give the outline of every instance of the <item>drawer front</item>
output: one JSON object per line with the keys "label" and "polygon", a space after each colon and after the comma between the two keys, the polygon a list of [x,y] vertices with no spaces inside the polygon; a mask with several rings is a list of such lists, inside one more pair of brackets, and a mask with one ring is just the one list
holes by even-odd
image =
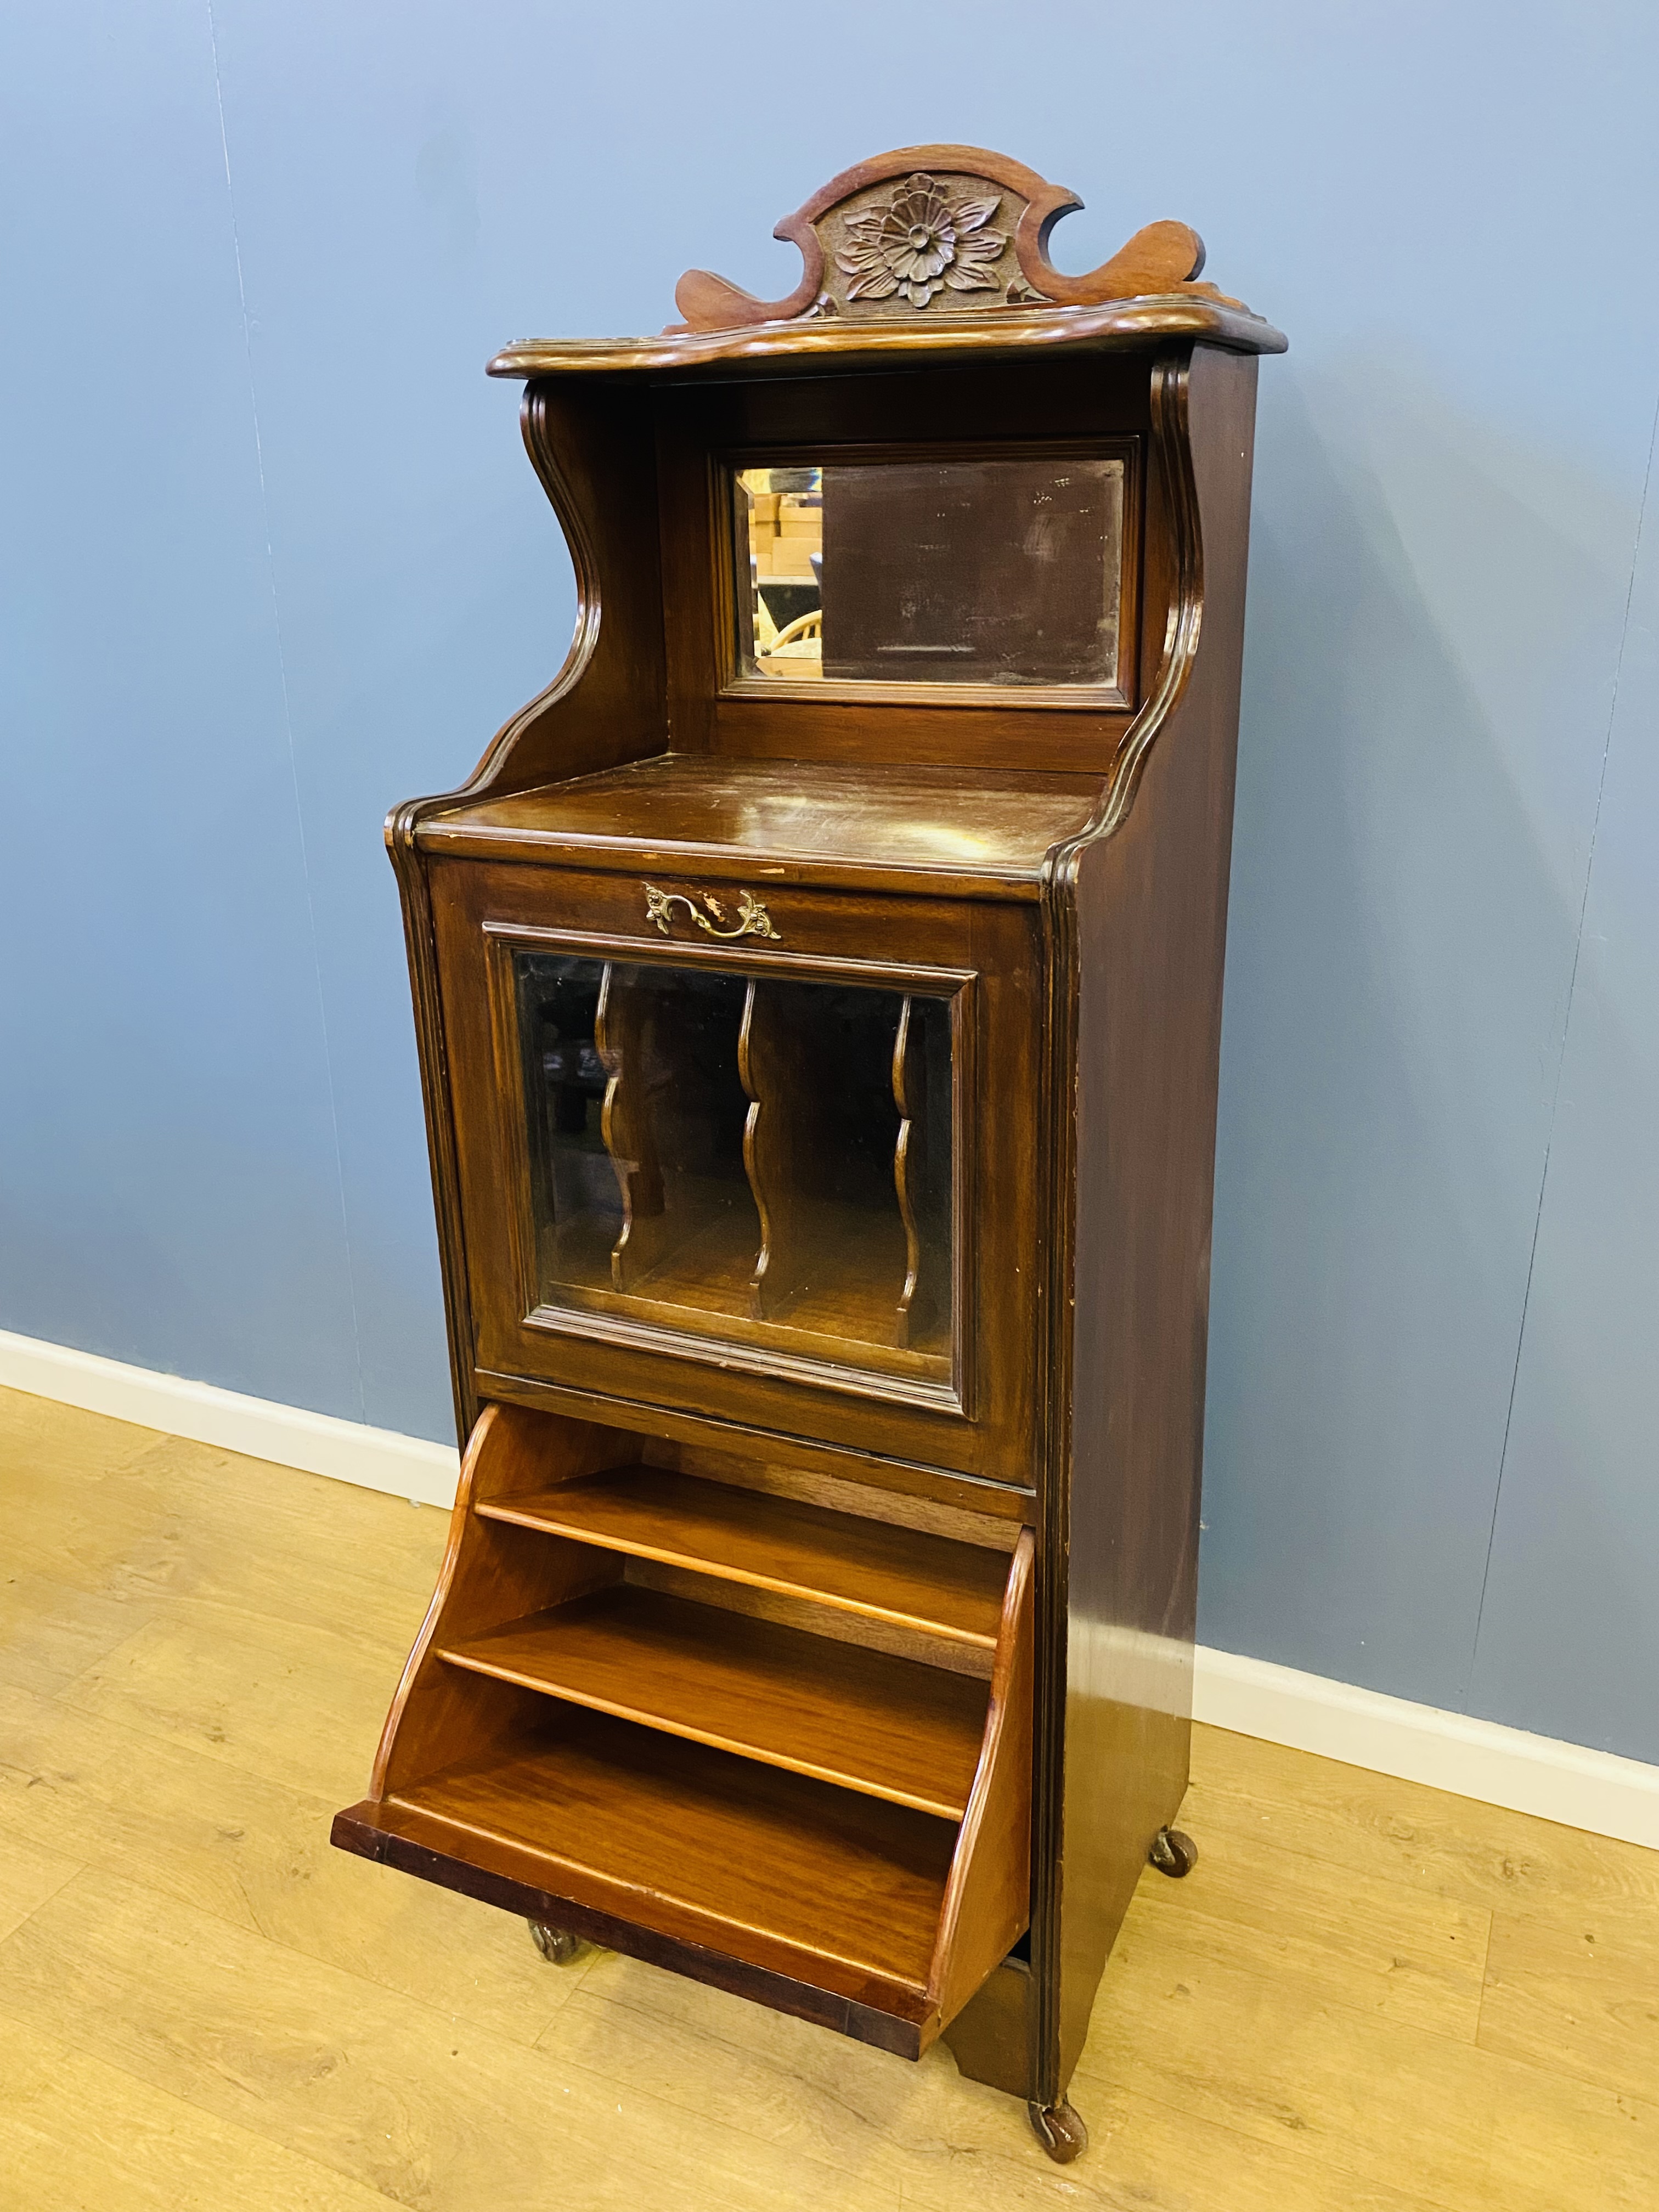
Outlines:
{"label": "drawer front", "polygon": [[1041,994],[1036,909],[1026,906],[807,890],[761,881],[635,875],[439,859],[429,862],[476,1362],[482,1374],[550,1382],[1025,1486],[1034,1480],[1040,1200],[1036,1135]]}

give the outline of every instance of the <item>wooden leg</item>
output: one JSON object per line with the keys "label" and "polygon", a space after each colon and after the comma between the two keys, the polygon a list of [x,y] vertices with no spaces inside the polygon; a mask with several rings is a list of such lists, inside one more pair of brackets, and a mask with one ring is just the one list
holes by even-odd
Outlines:
{"label": "wooden leg", "polygon": [[580,1939],[568,1932],[548,1923],[532,1920],[527,1923],[532,1941],[543,1958],[551,1963],[562,1966],[572,1963],[586,1948]]}
{"label": "wooden leg", "polygon": [[1198,1855],[1197,1845],[1188,1835],[1176,1829],[1165,1828],[1159,1831],[1153,1842],[1149,1856],[1151,1864],[1158,1870],[1173,1879],[1183,1878],[1192,1871],[1197,1862]]}
{"label": "wooden leg", "polygon": [[1088,2147],[1088,2131],[1084,2121],[1066,2100],[1048,2108],[1034,2101],[1028,2104],[1028,2115],[1033,2130],[1048,2155],[1055,2163],[1071,2163]]}

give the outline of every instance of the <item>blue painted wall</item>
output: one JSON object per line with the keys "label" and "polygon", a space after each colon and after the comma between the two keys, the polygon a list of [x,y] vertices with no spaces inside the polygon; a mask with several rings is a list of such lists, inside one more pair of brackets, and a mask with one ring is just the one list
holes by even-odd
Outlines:
{"label": "blue painted wall", "polygon": [[793,281],[769,223],[849,159],[896,143],[950,137],[1003,147],[1088,195],[1057,243],[1082,268],[1160,214],[1198,223],[1217,276],[1291,332],[1293,354],[1264,366],[1218,1164],[1203,1634],[1212,1644],[1642,1756],[1659,1758],[1659,1468],[1653,1376],[1659,1331],[1659,520],[1638,545],[1659,392],[1659,295],[1644,273],[1659,204],[1659,19],[1650,6],[1193,6],[1164,18],[1119,4],[1039,7],[1010,46],[1006,9],[848,0],[805,46],[770,8],[100,0],[0,22],[0,204],[7,243],[0,362],[0,706],[9,788],[0,1113],[0,1326],[432,1437],[448,1422],[436,1265],[396,904],[379,830],[390,802],[452,782],[562,656],[574,606],[564,549],[517,444],[514,390],[485,384],[483,360],[511,336],[653,329],[691,263],[775,293]]}

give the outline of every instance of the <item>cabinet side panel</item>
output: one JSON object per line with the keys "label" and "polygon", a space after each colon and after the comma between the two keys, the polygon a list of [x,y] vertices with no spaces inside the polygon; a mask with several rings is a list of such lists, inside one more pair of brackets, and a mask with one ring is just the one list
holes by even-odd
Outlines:
{"label": "cabinet side panel", "polygon": [[575,633],[564,666],[547,690],[497,735],[468,786],[469,793],[518,791],[550,780],[588,774],[663,751],[669,745],[653,409],[650,393],[548,380],[527,386],[522,417],[526,447],[564,533],[575,574],[578,607]]}
{"label": "cabinet side panel", "polygon": [[1256,364],[1200,349],[1192,363],[1188,414],[1202,527],[1204,609],[1198,654],[1186,691],[1150,755],[1138,796],[1119,830],[1084,854],[1077,885],[1079,992],[1075,1103],[1077,1182],[1063,1811],[1060,1878],[1059,2082],[1063,2088],[1080,2052],[1105,1960],[1157,1831],[1176,1814],[1188,1779],[1218,1073]]}

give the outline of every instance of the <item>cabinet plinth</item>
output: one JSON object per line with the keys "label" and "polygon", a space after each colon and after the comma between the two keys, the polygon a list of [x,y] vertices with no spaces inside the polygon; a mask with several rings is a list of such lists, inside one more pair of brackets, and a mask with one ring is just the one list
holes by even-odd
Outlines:
{"label": "cabinet plinth", "polygon": [[981,149],[922,146],[848,170],[781,228],[805,256],[799,294],[769,304],[696,271],[679,289],[684,323],[653,341],[514,347],[491,368],[525,380],[525,441],[571,543],[580,611],[565,668],[495,738],[462,789],[398,809],[386,832],[404,900],[464,1465],[438,1590],[392,1703],[365,1800],[336,1818],[337,1844],[524,1915],[550,1958],[598,1941],[913,2059],[943,2035],[963,2071],[1023,2099],[1055,2159],[1087,2142],[1065,2098],[1106,1957],[1139,1871],[1167,1840],[1186,1787],[1217,1073],[1256,366],[1279,334],[1196,278],[1202,250],[1183,224],[1154,223],[1090,278],[1059,276],[1042,240],[1072,196]]}

